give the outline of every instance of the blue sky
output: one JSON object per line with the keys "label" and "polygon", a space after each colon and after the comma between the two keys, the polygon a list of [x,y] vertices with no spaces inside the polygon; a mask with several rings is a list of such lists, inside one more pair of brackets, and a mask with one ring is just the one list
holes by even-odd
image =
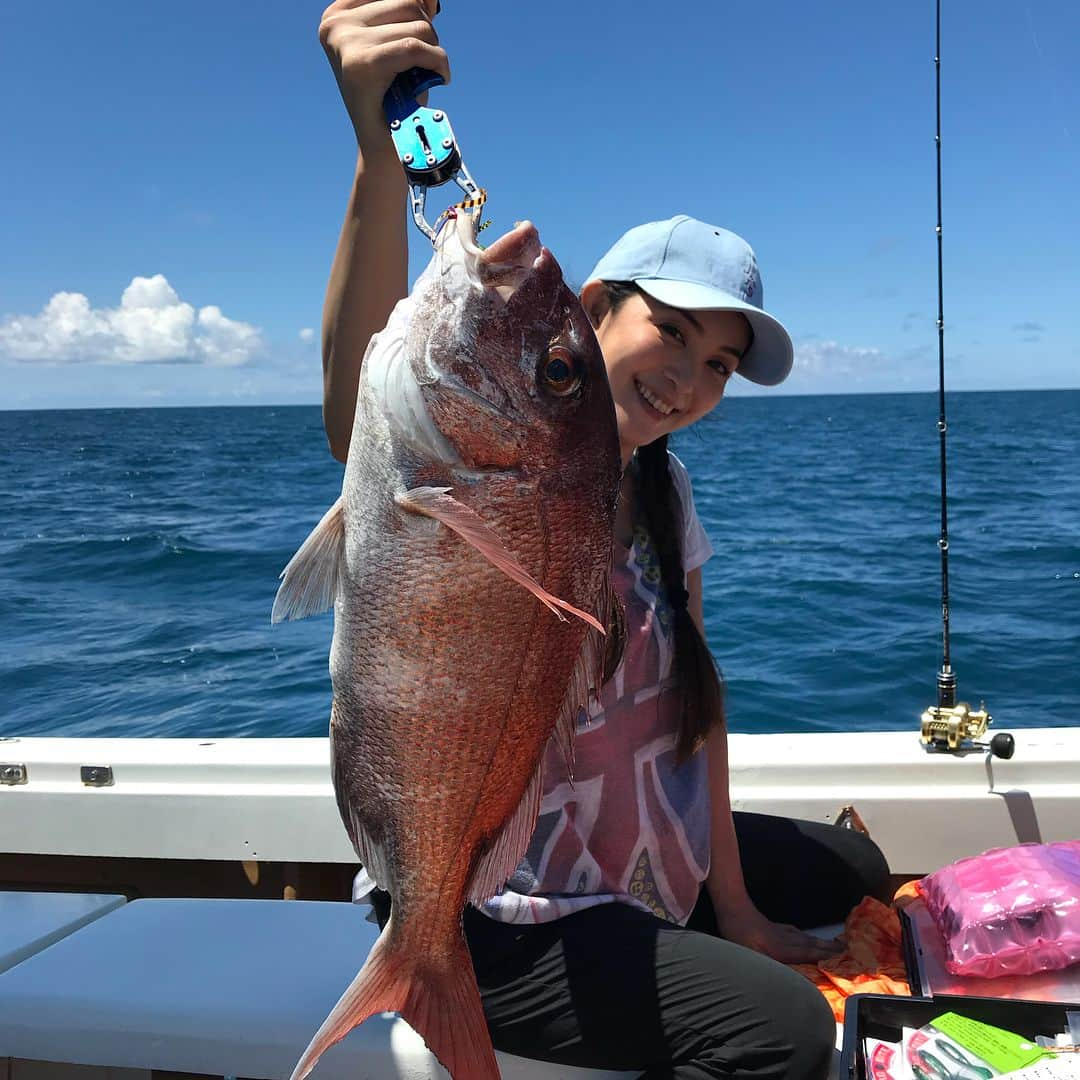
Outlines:
{"label": "blue sky", "polygon": [[[778,1],[742,5],[446,0],[438,25],[455,77],[433,100],[448,109],[472,173],[490,192],[494,229],[532,218],[571,279],[580,282],[606,247],[632,224],[684,211],[743,234],[758,251],[768,308],[786,322],[796,343],[797,366],[785,393],[921,390],[936,386],[932,0],[893,5]],[[29,4],[5,5],[0,17],[0,116],[5,162],[0,181],[0,408],[318,402],[318,332],[323,291],[352,173],[355,141],[315,33],[322,7],[286,0],[236,4],[57,1],[43,13]],[[950,387],[957,389],[1080,387],[1080,213],[1080,7],[1066,0],[946,0],[944,33],[946,308]],[[422,266],[426,241],[414,230],[413,270]],[[69,327],[80,327],[81,347],[71,348]]]}

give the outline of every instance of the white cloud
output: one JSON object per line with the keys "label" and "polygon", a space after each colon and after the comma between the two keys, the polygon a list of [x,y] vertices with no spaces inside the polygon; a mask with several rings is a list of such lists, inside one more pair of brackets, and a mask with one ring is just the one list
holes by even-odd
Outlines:
{"label": "white cloud", "polygon": [[898,350],[886,350],[873,346],[849,345],[836,341],[807,337],[796,342],[794,348],[795,357],[793,370],[789,378],[778,387],[760,387],[745,380],[735,380],[728,391],[734,395],[783,394],[834,394],[880,392],[899,392],[928,388],[931,367],[925,347],[910,347]]}
{"label": "white cloud", "polygon": [[810,377],[825,376],[846,376],[858,380],[877,374],[886,362],[886,355],[875,347],[849,346],[830,340],[803,342],[795,346],[795,361],[793,374],[803,374]]}
{"label": "white cloud", "polygon": [[197,355],[207,364],[233,366],[243,364],[257,352],[261,343],[259,331],[254,326],[226,318],[215,304],[200,309],[193,341]]}
{"label": "white cloud", "polygon": [[25,361],[110,364],[196,363],[211,366],[240,366],[253,358],[263,346],[258,327],[228,318],[214,304],[198,309],[183,301],[162,274],[148,277],[135,277],[124,290],[118,308],[92,308],[86,295],[73,292],[56,292],[38,315],[15,315],[0,322],[0,358]]}
{"label": "white cloud", "polygon": [[298,335],[300,340],[306,343],[310,342],[314,340],[315,332],[313,328],[305,327],[300,330]]}

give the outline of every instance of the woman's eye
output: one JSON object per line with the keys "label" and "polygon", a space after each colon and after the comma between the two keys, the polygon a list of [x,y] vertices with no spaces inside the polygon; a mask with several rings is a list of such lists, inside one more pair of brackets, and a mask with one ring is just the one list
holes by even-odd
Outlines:
{"label": "woman's eye", "polygon": [[681,344],[685,343],[685,337],[679,328],[673,324],[665,323],[660,327],[663,332],[674,338]]}
{"label": "woman's eye", "polygon": [[582,383],[580,366],[575,356],[567,349],[561,346],[551,346],[540,366],[540,376],[544,385],[550,392],[559,397],[569,396],[577,391]]}
{"label": "woman's eye", "polygon": [[731,372],[727,365],[721,360],[714,360],[709,362],[710,367],[719,374],[726,378],[731,376]]}

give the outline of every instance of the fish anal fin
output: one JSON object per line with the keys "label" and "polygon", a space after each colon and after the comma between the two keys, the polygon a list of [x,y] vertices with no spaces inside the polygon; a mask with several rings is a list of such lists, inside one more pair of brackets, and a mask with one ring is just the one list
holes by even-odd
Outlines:
{"label": "fish anal fin", "polygon": [[312,531],[281,573],[282,583],[276,595],[271,617],[271,623],[292,619],[300,619],[332,609],[338,591],[344,544],[344,499],[340,496]]}
{"label": "fish anal fin", "polygon": [[378,887],[391,892],[395,884],[389,873],[389,865],[382,836],[374,835],[356,811],[356,801],[353,797],[347,752],[343,755],[339,746],[339,727],[338,704],[336,700],[332,703],[329,742],[331,774],[338,808],[347,833],[353,845],[361,864]]}
{"label": "fish anal fin", "polygon": [[564,611],[581,619],[601,633],[605,632],[602,623],[593,616],[554,596],[530,575],[493,530],[475,512],[452,496],[450,488],[417,487],[395,497],[398,505],[405,509],[437,520],[457,534],[506,576],[531,592],[550,610],[562,620]]}
{"label": "fish anal fin", "polygon": [[540,758],[518,806],[479,861],[469,883],[467,897],[475,905],[480,905],[499,891],[519,864],[528,847],[540,808],[543,785],[543,754]]}

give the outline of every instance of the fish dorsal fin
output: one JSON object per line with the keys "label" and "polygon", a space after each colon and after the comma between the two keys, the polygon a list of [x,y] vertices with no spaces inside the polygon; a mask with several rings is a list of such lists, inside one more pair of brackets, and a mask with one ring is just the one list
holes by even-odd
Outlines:
{"label": "fish dorsal fin", "polygon": [[591,697],[598,692],[602,681],[599,675],[604,652],[603,637],[591,628],[584,642],[560,707],[555,726],[551,738],[559,748],[564,760],[567,778],[573,783],[573,746],[575,729],[580,710],[588,706]]}
{"label": "fish dorsal fin", "polygon": [[300,619],[329,610],[333,605],[337,594],[344,551],[344,499],[340,496],[323,517],[291,559],[281,574],[282,582],[275,599],[271,619],[272,623],[293,619]]}
{"label": "fish dorsal fin", "polygon": [[397,504],[405,509],[437,520],[460,536],[505,575],[531,592],[559,618],[565,620],[564,611],[581,619],[603,635],[604,627],[595,617],[558,598],[543,588],[524,568],[494,531],[472,510],[450,495],[451,488],[417,487],[396,497]]}
{"label": "fish dorsal fin", "polygon": [[577,719],[582,709],[588,707],[591,699],[599,700],[601,687],[611,677],[621,661],[626,642],[625,614],[621,599],[610,588],[605,591],[606,600],[605,609],[600,614],[608,628],[605,636],[590,628],[584,641],[565,693],[551,738],[558,747],[564,760],[567,778],[573,785],[573,745]]}
{"label": "fish dorsal fin", "polygon": [[542,753],[520,803],[478,863],[469,884],[467,897],[475,905],[479,905],[500,891],[525,854],[534,830],[542,798],[544,756]]}

